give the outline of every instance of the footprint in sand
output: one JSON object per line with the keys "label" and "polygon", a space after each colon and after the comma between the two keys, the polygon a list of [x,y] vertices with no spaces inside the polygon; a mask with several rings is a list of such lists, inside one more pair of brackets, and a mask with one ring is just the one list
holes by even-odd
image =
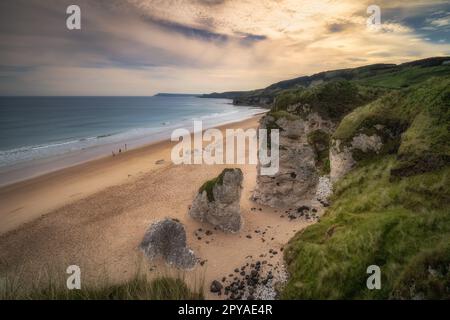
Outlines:
{"label": "footprint in sand", "polygon": [[77,196],[82,194],[82,192],[78,192],[80,193],[77,193],[70,195],[70,198]]}
{"label": "footprint in sand", "polygon": [[17,208],[9,212],[10,213],[14,213],[19,211],[23,209],[25,207],[21,207]]}

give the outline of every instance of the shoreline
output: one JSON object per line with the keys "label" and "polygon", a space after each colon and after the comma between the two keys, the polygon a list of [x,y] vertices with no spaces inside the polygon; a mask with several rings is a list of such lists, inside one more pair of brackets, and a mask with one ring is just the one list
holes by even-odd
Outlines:
{"label": "shoreline", "polygon": [[[165,166],[170,162],[170,149],[178,142],[173,142],[169,139],[164,139],[159,141],[140,146],[115,155],[103,156],[74,165],[48,172],[43,173],[36,176],[6,185],[0,186],[0,201],[2,205],[0,212],[0,235],[12,230],[22,224],[32,220],[22,216],[21,212],[25,211],[32,203],[35,208],[29,208],[25,216],[38,217],[67,203],[81,198],[110,186],[119,184],[131,177],[146,170],[136,170],[140,165],[138,158],[149,156],[148,170],[153,170],[160,166],[154,163],[165,158]],[[249,118],[242,120],[219,125],[214,127],[224,132],[225,129],[243,127],[247,128],[253,126],[263,115],[257,114]],[[59,180],[64,180],[68,183],[75,182],[74,192],[62,192],[58,190],[57,194],[62,194],[67,201],[61,199],[55,199],[50,189],[56,189]],[[125,174],[119,167],[128,162],[132,167],[126,169],[131,172]],[[88,179],[89,183],[79,183],[83,178]],[[115,168],[119,168],[119,171],[111,172]],[[63,189],[67,190],[66,186],[60,185]],[[44,194],[45,201],[41,200]],[[77,177],[80,173],[83,177]]]}
{"label": "shoreline", "polygon": [[[6,187],[42,176],[73,167],[110,157],[112,152],[119,154],[118,150],[128,145],[126,152],[128,152],[170,140],[170,137],[158,137],[154,141],[138,142],[141,140],[149,140],[148,136],[135,140],[125,141],[118,143],[110,143],[103,145],[94,146],[74,153],[55,155],[48,158],[44,158],[8,166],[0,168],[0,189]],[[261,111],[251,115],[247,115],[242,118],[229,121],[221,122],[217,124],[206,126],[202,131],[213,128],[219,128],[244,121],[263,115],[267,111]],[[158,132],[157,136],[161,136],[163,134]],[[188,127],[191,132],[192,135],[192,128]]]}

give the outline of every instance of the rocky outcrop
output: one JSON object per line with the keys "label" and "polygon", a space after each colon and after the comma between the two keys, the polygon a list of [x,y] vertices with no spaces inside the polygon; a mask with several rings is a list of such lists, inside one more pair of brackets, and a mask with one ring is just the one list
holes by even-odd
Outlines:
{"label": "rocky outcrop", "polygon": [[[322,174],[318,168],[319,157],[315,145],[308,140],[308,136],[315,132],[319,131],[323,132],[327,136],[331,133],[335,126],[333,122],[322,118],[315,112],[309,112],[300,105],[293,105],[288,108],[288,112],[269,114],[263,118],[260,124],[260,128],[269,130],[278,129],[280,134],[279,148],[280,156],[279,169],[278,173],[272,176],[257,175],[257,185],[252,198],[258,203],[275,207],[296,207],[302,205],[305,200],[313,199],[317,191],[317,187],[319,182],[319,178]],[[291,112],[306,114],[304,117],[295,115]],[[300,112],[298,108],[303,108]]]}
{"label": "rocky outcrop", "polygon": [[219,176],[205,183],[200,189],[189,211],[189,215],[193,218],[203,222],[207,222],[224,231],[236,232],[240,229],[242,222],[240,211],[240,203],[243,175],[241,169],[225,169]]}
{"label": "rocky outcrop", "polygon": [[350,148],[346,146],[342,147],[339,145],[341,144],[340,140],[337,140],[332,143],[330,150],[330,178],[332,183],[334,183],[344,176],[347,172],[351,170],[356,163],[356,162],[353,158]]}
{"label": "rocky outcrop", "polygon": [[170,219],[166,219],[152,224],[145,234],[140,246],[146,256],[151,260],[161,256],[168,263],[182,269],[189,269],[194,267],[196,262],[196,258],[192,250],[187,247],[186,234],[184,227],[180,222]]}
{"label": "rocky outcrop", "polygon": [[382,138],[375,134],[370,136],[362,133],[353,137],[350,143],[346,145],[339,140],[333,140],[330,150],[330,176],[332,183],[336,182],[351,170],[355,165],[359,159],[361,154],[373,153],[378,154],[383,146]]}
{"label": "rocky outcrop", "polygon": [[324,206],[328,206],[329,204],[329,197],[331,196],[332,192],[332,185],[329,177],[325,176],[323,176],[319,178],[319,180],[316,191],[315,198]]}
{"label": "rocky outcrop", "polygon": [[361,134],[354,136],[351,145],[352,149],[356,149],[361,150],[361,151],[367,153],[365,152],[375,151],[373,152],[377,153],[380,151],[383,144],[381,137],[375,134],[370,136],[369,136],[365,134]]}

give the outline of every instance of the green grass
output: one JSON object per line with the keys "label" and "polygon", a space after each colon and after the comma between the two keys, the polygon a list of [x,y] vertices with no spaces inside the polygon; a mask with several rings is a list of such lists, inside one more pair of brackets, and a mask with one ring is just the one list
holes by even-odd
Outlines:
{"label": "green grass", "polygon": [[112,283],[105,279],[101,280],[99,284],[84,286],[82,282],[81,290],[68,290],[66,286],[66,278],[62,277],[57,277],[53,274],[49,276],[49,272],[44,272],[45,276],[41,278],[34,279],[31,284],[24,284],[20,274],[8,274],[0,277],[0,300],[194,300],[203,299],[203,289],[199,288],[189,289],[182,277],[176,277],[162,276],[152,279],[143,274],[138,273],[131,279],[123,283]]}
{"label": "green grass", "polygon": [[270,116],[274,118],[274,121],[276,121],[282,118],[284,118],[290,121],[300,120],[300,117],[294,114],[288,112],[284,110],[282,110],[276,111],[272,110],[266,114],[268,115],[266,116]]}
{"label": "green grass", "polygon": [[366,85],[387,88],[391,88],[398,89],[407,87],[415,85],[423,82],[433,77],[442,76],[450,76],[450,65],[443,65],[441,66],[437,66],[424,68],[424,67],[417,66],[405,68],[402,70],[394,72],[387,72],[383,73],[360,80],[359,83]]}
{"label": "green grass", "polygon": [[450,162],[450,78],[434,78],[417,87],[407,98],[406,105],[412,105],[412,108],[418,111],[407,131],[403,134],[401,144],[398,153],[398,162],[392,172],[396,175],[410,175],[418,173],[425,172],[442,167]]}
{"label": "green grass", "polygon": [[440,299],[444,298],[449,299],[450,275],[450,241],[445,242],[441,242],[432,248],[416,256],[404,269],[394,286],[392,297],[394,298],[421,299],[425,298],[434,299]]}
{"label": "green grass", "polygon": [[[397,181],[391,181],[390,176],[391,169],[395,162],[395,156],[385,156],[362,165],[347,175],[336,187],[332,205],[323,219],[318,223],[297,234],[290,242],[285,252],[285,259],[291,276],[282,295],[284,299],[370,299],[411,298],[405,292],[411,288],[414,272],[423,272],[423,257],[436,248],[440,248],[442,259],[436,259],[433,264],[444,270],[441,278],[449,278],[449,270],[444,267],[449,259],[447,246],[450,240],[450,168],[405,178]],[[450,298],[450,287],[441,288],[446,286],[445,281],[437,288],[425,286],[432,280],[421,277],[422,287],[416,287],[414,294],[428,298]],[[380,266],[382,273],[382,289],[370,291],[366,286],[366,268],[373,264]]]}
{"label": "green grass", "polygon": [[[430,171],[440,168],[450,161],[450,147],[448,141],[450,141],[450,78],[433,78],[421,84],[407,89],[390,93],[369,104],[359,107],[349,114],[342,120],[332,138],[341,140],[342,145],[348,145],[356,134],[362,134],[371,135],[376,134],[380,136],[384,144],[381,154],[397,153],[397,163],[393,168],[393,175],[398,176],[403,176]],[[375,127],[382,124],[381,128]],[[370,153],[368,157],[374,156]],[[363,158],[358,154],[359,158]]]}
{"label": "green grass", "polygon": [[300,104],[310,109],[305,111],[299,110],[298,115],[303,116],[307,113],[314,111],[318,113],[324,118],[329,119],[339,119],[357,107],[365,104],[379,97],[385,90],[374,88],[360,86],[351,81],[339,80],[327,82],[314,87],[293,89],[284,91],[278,95],[271,111],[277,112],[285,110],[291,105]]}

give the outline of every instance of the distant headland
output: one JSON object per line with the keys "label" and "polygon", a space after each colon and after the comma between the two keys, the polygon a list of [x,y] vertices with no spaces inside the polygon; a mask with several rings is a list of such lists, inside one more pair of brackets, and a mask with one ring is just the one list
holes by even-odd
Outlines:
{"label": "distant headland", "polygon": [[177,93],[158,93],[153,96],[158,97],[198,97],[203,95],[201,94],[195,94]]}

